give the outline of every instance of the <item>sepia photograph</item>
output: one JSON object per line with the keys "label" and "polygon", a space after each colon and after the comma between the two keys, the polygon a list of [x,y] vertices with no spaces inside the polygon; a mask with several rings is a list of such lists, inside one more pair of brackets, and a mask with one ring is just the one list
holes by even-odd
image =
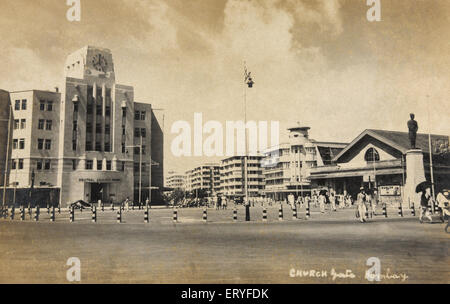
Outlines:
{"label": "sepia photograph", "polygon": [[119,284],[186,285],[172,294],[179,304],[191,301],[225,303],[241,300],[272,303],[276,301],[271,285],[326,284],[450,284],[449,232],[450,198],[450,124],[450,0],[77,0],[0,0],[0,284]]}

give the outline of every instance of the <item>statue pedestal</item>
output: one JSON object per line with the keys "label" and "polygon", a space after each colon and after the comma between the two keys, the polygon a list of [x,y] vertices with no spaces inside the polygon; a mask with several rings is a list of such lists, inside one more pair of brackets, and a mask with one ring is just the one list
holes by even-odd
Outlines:
{"label": "statue pedestal", "polygon": [[411,149],[406,152],[406,180],[404,189],[403,204],[409,207],[409,201],[412,205],[414,203],[415,205],[420,204],[420,192],[418,195],[415,191],[416,186],[420,183],[426,180],[425,177],[425,172],[423,160],[423,155],[422,150],[418,149]]}

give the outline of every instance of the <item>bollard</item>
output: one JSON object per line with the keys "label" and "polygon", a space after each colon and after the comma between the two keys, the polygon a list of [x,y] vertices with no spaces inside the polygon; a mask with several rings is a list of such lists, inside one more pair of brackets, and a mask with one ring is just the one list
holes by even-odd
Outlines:
{"label": "bollard", "polygon": [[102,202],[101,207],[101,211],[104,212],[104,204]]}
{"label": "bollard", "polygon": [[122,209],[121,211],[120,207],[117,213],[117,223],[122,223]]}
{"label": "bollard", "polygon": [[309,200],[306,207],[306,219],[309,219],[310,217],[310,205]]}
{"label": "bollard", "polygon": [[233,211],[233,221],[236,222],[237,222],[237,208],[235,207]]}
{"label": "bollard", "polygon": [[399,204],[398,211],[398,215],[399,217],[403,217],[402,206],[401,201]]}
{"label": "bollard", "polygon": [[29,205],[28,212],[29,215],[31,221],[32,218],[32,212],[33,212],[31,207]]}
{"label": "bollard", "polygon": [[297,208],[296,204],[294,204],[293,213],[293,220],[296,220],[297,218]]}
{"label": "bollard", "polygon": [[178,222],[178,212],[176,208],[174,208],[173,213],[173,222],[176,223]]}
{"label": "bollard", "polygon": [[71,206],[70,209],[70,216],[69,214],[70,218],[69,219],[71,223],[75,221],[75,213],[74,206]]}
{"label": "bollard", "polygon": [[59,202],[58,207],[58,214],[61,214],[61,205]]}
{"label": "bollard", "polygon": [[415,207],[413,202],[411,205],[411,212],[412,216],[416,216],[415,211]]}
{"label": "bollard", "polygon": [[114,203],[112,203],[112,207],[111,210],[114,211]]}
{"label": "bollard", "polygon": [[50,220],[51,222],[55,222],[55,208],[53,205],[51,212]]}
{"label": "bollard", "polygon": [[97,209],[94,205],[92,212],[92,216],[91,219],[92,217],[92,222],[95,223],[97,222]]}
{"label": "bollard", "polygon": [[50,214],[50,207],[48,203],[47,206],[47,214]]}
{"label": "bollard", "polygon": [[282,221],[283,219],[283,211],[282,204],[280,204],[279,211],[279,221]]}
{"label": "bollard", "polygon": [[39,217],[40,211],[39,205],[36,207],[35,216],[34,220],[37,222],[39,221]]}
{"label": "bollard", "polygon": [[148,205],[147,207],[144,214],[144,221],[145,223],[149,223],[149,210]]}
{"label": "bollard", "polygon": [[25,219],[25,207],[22,206],[20,210],[21,220],[22,221],[26,220]]}
{"label": "bollard", "polygon": [[203,210],[203,221],[206,222],[207,222],[207,210],[206,206]]}
{"label": "bollard", "polygon": [[385,202],[383,205],[383,215],[386,219],[388,217],[387,212],[387,207]]}
{"label": "bollard", "polygon": [[434,213],[439,213],[440,212],[440,208],[436,202],[434,204]]}
{"label": "bollard", "polygon": [[14,220],[15,214],[15,207],[14,205],[11,209],[11,213],[10,218],[12,220]]}
{"label": "bollard", "polygon": [[264,223],[265,222],[267,221],[267,211],[265,207],[263,209],[263,219],[262,217]]}

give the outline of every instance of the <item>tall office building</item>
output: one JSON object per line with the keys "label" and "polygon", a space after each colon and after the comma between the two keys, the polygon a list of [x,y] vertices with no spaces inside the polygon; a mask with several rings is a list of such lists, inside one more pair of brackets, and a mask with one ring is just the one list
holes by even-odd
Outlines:
{"label": "tall office building", "polygon": [[198,190],[204,190],[210,196],[214,196],[218,193],[220,185],[220,166],[217,164],[205,164],[200,166],[186,172],[186,191],[194,192]]}
{"label": "tall office building", "polygon": [[163,131],[151,104],[135,102],[133,87],[116,83],[113,59],[110,50],[88,46],[69,55],[64,66],[65,81],[62,90],[53,92],[33,90],[10,93],[13,110],[13,122],[10,182],[20,188],[43,187],[55,189],[63,206],[78,199],[93,201],[101,200],[119,202],[129,198],[135,201],[146,201],[152,188],[152,202],[160,202],[163,185]]}

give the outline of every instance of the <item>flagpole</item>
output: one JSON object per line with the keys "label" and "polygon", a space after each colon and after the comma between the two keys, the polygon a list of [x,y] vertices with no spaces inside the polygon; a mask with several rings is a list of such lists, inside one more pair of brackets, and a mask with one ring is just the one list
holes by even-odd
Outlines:
{"label": "flagpole", "polygon": [[430,115],[429,100],[429,96],[428,94],[426,95],[427,99],[427,103],[428,121],[429,128],[428,137],[429,154],[430,168],[431,187],[432,203],[432,208],[434,214],[434,205],[435,193],[434,182],[433,165],[432,154],[431,135],[431,122]]}

